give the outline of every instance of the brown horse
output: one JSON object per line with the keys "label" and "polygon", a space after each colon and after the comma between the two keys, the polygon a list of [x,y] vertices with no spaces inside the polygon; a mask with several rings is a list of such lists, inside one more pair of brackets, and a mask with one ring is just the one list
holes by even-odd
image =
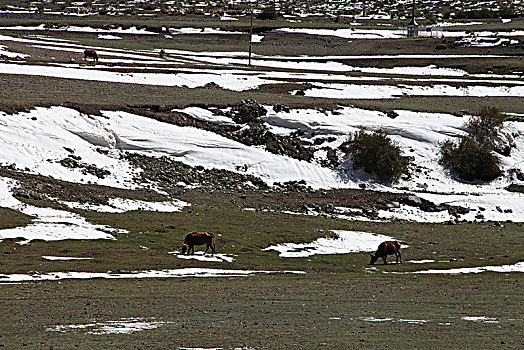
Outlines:
{"label": "brown horse", "polygon": [[215,253],[214,237],[214,233],[210,232],[189,232],[185,237],[184,242],[182,246],[182,254],[186,253],[191,254],[191,250],[194,255],[194,245],[206,245],[206,248],[204,252],[204,256],[210,247],[212,251],[212,255],[216,254]]}
{"label": "brown horse", "polygon": [[88,61],[87,60],[88,58],[92,58],[94,61],[98,62],[98,56],[97,52],[93,49],[88,49],[84,50],[84,60]]}

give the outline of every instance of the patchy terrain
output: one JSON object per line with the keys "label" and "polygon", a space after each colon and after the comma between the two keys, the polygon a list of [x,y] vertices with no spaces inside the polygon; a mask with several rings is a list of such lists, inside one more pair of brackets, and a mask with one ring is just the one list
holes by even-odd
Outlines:
{"label": "patchy terrain", "polygon": [[[420,14],[421,23],[439,28],[434,37],[405,38],[399,28],[409,16],[409,6],[391,3],[352,4],[300,2],[292,9],[280,4],[276,20],[264,3],[255,12],[252,57],[249,61],[249,11],[245,3],[219,7],[202,2],[189,8],[167,2],[127,3],[33,3],[2,1],[0,8],[0,283],[2,307],[0,345],[10,348],[198,348],[259,349],[380,347],[398,333],[390,347],[445,348],[522,348],[522,313],[524,210],[524,36],[519,2],[502,8],[496,0],[478,8],[463,0],[453,12],[431,0]],[[467,123],[484,107],[496,107],[505,115],[498,141],[506,151],[493,152],[500,161],[500,176],[489,182],[456,179],[440,162],[440,144],[468,135]],[[409,169],[394,184],[377,181],[375,176],[354,169],[345,145],[349,136],[361,130],[386,132],[409,161]],[[183,236],[190,231],[215,231],[217,256],[180,255]],[[370,253],[386,238],[402,242],[404,264],[368,265]],[[84,60],[84,49],[96,49],[99,61]],[[477,19],[487,9],[503,17]]]}

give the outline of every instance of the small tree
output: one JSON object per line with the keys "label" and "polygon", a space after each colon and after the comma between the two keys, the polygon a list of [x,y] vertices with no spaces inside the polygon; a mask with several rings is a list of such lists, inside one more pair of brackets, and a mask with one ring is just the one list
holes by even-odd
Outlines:
{"label": "small tree", "polygon": [[479,144],[471,138],[463,136],[457,144],[451,140],[446,140],[441,145],[441,156],[440,163],[449,169],[451,173],[460,178],[469,181],[475,180],[490,181],[499,176],[502,172],[499,168],[500,162],[498,158],[492,154],[493,147],[488,143]]}
{"label": "small tree", "polygon": [[349,140],[342,145],[341,149],[349,154],[352,159],[354,169],[363,171],[374,176],[381,181],[392,183],[398,180],[402,174],[407,173],[409,162],[407,157],[402,156],[402,152],[399,146],[391,140],[389,136],[382,130],[375,132],[368,132],[362,130],[351,136]]}
{"label": "small tree", "polygon": [[500,110],[494,107],[482,107],[477,116],[473,116],[465,125],[471,136],[478,144],[488,143],[493,146],[496,138],[506,118],[506,116],[500,112]]}
{"label": "small tree", "polygon": [[476,180],[489,181],[493,180],[501,174],[500,165],[500,160],[491,151],[496,150],[501,153],[500,145],[506,146],[508,155],[511,148],[509,144],[502,142],[499,133],[505,119],[505,115],[500,112],[496,107],[483,107],[476,116],[474,116],[464,125],[470,135],[460,138],[458,143],[448,140],[441,144],[441,156],[440,163],[449,169],[453,175],[468,181]]}

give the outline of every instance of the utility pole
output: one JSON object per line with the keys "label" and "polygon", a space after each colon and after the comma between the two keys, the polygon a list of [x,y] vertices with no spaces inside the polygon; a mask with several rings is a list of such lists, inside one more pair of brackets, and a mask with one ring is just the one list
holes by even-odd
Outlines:
{"label": "utility pole", "polygon": [[416,23],[415,18],[415,0],[413,0],[412,13],[412,22],[415,23]]}
{"label": "utility pole", "polygon": [[249,61],[248,65],[251,66],[252,47],[252,43],[253,27],[253,8],[251,8],[250,21],[250,35],[249,52]]}
{"label": "utility pole", "polygon": [[418,25],[415,18],[415,14],[416,0],[413,0],[412,5],[412,14],[410,24],[414,25]]}

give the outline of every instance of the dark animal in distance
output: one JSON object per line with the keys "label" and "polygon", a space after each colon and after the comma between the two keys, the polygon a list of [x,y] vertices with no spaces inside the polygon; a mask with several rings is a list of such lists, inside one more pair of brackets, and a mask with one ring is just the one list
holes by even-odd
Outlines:
{"label": "dark animal in distance", "polygon": [[88,60],[86,59],[91,58],[95,61],[98,62],[98,55],[96,51],[92,49],[87,49],[85,50],[84,51],[84,60]]}
{"label": "dark animal in distance", "polygon": [[189,232],[185,237],[184,242],[182,246],[182,254],[186,254],[191,254],[191,250],[194,255],[194,245],[206,245],[206,248],[204,252],[204,256],[210,247],[213,255],[215,254],[214,233],[210,232]]}
{"label": "dark animal in distance", "polygon": [[402,262],[401,247],[401,243],[398,241],[385,241],[380,244],[377,250],[374,254],[371,254],[371,259],[370,264],[374,264],[378,258],[382,258],[386,265],[386,259],[387,255],[395,255],[396,259],[396,263],[399,263],[399,258],[401,264]]}
{"label": "dark animal in distance", "polygon": [[162,48],[159,53],[160,58],[163,58],[165,55],[165,49]]}

